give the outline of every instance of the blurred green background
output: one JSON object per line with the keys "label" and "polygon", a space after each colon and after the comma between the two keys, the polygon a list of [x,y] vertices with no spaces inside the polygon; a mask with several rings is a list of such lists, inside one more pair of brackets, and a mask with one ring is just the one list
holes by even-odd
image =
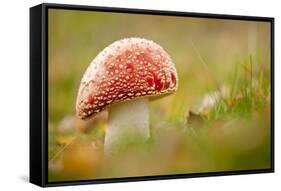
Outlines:
{"label": "blurred green background", "polygon": [[[89,179],[186,173],[226,171],[270,168],[270,35],[270,23],[262,22],[198,18],[117,13],[48,9],[48,59],[49,63],[48,120],[49,124],[48,133],[49,181],[81,180]],[[150,119],[151,139],[146,145],[134,145],[126,151],[113,159],[106,159],[103,155],[103,143],[107,122],[107,113],[104,112],[89,121],[81,121],[75,117],[75,103],[79,85],[84,72],[91,61],[103,49],[114,41],[128,37],[140,37],[152,40],[160,45],[169,53],[175,64],[179,75],[179,86],[178,91],[171,95],[150,103]]]}

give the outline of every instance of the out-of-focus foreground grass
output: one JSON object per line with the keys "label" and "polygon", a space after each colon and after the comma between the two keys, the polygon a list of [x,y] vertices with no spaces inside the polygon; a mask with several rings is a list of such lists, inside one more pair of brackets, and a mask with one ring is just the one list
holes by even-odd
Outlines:
{"label": "out-of-focus foreground grass", "polygon": [[[159,16],[100,13],[64,10],[49,10],[49,76],[48,80],[49,88],[48,96],[49,118],[48,135],[49,181],[79,180],[120,177],[206,172],[228,171],[252,169],[264,169],[270,167],[270,29],[269,23],[262,22]],[[105,112],[88,121],[80,121],[74,117],[76,97],[80,80],[90,61],[105,47],[115,41],[127,37],[141,37],[153,40],[162,46],[171,56],[176,66],[179,77],[179,88],[176,93],[150,103],[150,120],[151,138],[145,145],[133,145],[119,155],[112,158],[104,158],[103,153],[103,142],[107,124],[107,113]]]}

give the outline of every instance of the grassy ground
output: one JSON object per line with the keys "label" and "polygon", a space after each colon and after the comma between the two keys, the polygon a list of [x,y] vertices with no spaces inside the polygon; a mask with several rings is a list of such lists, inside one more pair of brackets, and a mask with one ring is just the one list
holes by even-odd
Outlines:
{"label": "grassy ground", "polygon": [[[49,120],[48,136],[49,181],[90,179],[169,174],[226,171],[270,168],[270,88],[269,25],[265,23],[194,18],[154,17],[139,15],[132,16],[116,14],[112,16],[105,13],[94,14],[89,12],[66,11],[66,12],[51,11],[49,15]],[[154,40],[165,48],[174,60],[179,76],[179,88],[177,92],[160,100],[150,102],[150,119],[151,139],[145,144],[130,145],[125,151],[112,158],[104,158],[103,153],[103,144],[107,123],[107,113],[105,112],[87,122],[81,121],[74,117],[75,101],[80,80],[87,66],[97,53],[113,41],[129,36],[139,36]]]}

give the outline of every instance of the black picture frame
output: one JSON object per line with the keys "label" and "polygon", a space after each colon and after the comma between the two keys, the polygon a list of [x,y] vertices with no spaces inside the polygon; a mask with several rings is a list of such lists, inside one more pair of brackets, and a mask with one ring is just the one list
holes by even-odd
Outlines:
{"label": "black picture frame", "polygon": [[[213,14],[199,13],[183,12],[135,9],[107,7],[86,6],[82,5],[50,4],[45,4],[45,3],[30,8],[30,182],[39,186],[46,187],[55,186],[76,185],[102,183],[137,181],[184,178],[233,175],[263,173],[270,173],[274,172],[274,18],[270,17],[243,16],[239,15],[231,15]],[[48,144],[48,135],[47,131],[48,125],[48,58],[48,8],[57,9],[69,9],[73,10],[123,13],[145,14],[154,15],[164,15],[184,17],[190,17],[237,20],[261,21],[270,23],[271,27],[271,167],[267,169],[251,170],[216,172],[200,173],[173,175],[149,176],[137,177],[88,180],[57,182],[48,182],[48,154],[47,150]]]}

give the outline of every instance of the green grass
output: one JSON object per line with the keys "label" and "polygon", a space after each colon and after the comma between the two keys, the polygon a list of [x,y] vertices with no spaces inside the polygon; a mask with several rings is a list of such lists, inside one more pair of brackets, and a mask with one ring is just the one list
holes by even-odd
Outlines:
{"label": "green grass", "polygon": [[261,70],[256,72],[256,74],[253,74],[251,56],[248,63],[238,64],[234,73],[232,85],[231,83],[230,87],[230,91],[226,93],[228,95],[222,95],[217,104],[209,111],[208,115],[209,119],[217,119],[227,117],[239,117],[245,115],[251,114],[253,112],[260,112],[266,107],[270,106],[270,91],[268,87],[270,83],[269,79],[269,71],[265,71]]}

